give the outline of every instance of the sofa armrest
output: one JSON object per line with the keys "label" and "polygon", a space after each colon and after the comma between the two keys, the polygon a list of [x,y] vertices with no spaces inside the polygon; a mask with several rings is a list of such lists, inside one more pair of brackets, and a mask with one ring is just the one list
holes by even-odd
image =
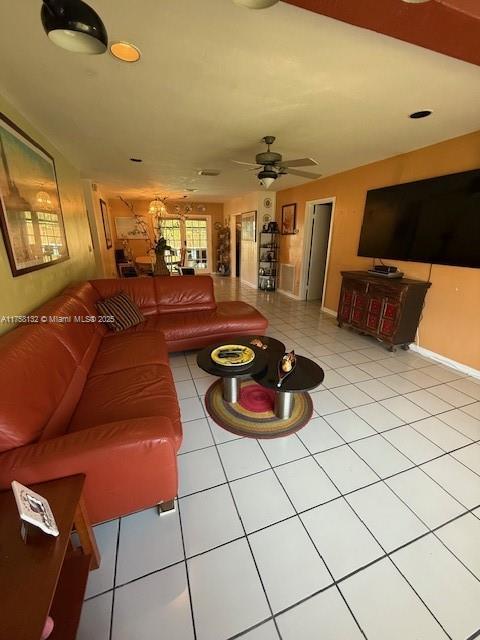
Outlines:
{"label": "sofa armrest", "polygon": [[94,522],[101,521],[171,499],[176,495],[177,483],[176,452],[174,431],[170,420],[165,417],[150,417],[107,423],[22,447],[0,454],[0,488],[7,488],[13,479],[27,485],[79,473],[86,474],[85,499],[90,518]]}

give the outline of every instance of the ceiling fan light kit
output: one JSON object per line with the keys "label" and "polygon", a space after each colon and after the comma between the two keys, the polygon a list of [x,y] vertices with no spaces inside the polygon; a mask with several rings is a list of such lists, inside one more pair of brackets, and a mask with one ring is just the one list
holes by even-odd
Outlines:
{"label": "ceiling fan light kit", "polygon": [[311,158],[305,158],[283,161],[281,154],[270,150],[270,146],[274,143],[276,138],[273,136],[264,136],[261,142],[267,145],[267,151],[259,153],[255,156],[256,163],[252,163],[234,160],[235,164],[245,165],[249,167],[248,171],[255,171],[261,169],[257,175],[261,185],[268,189],[278,177],[289,174],[310,179],[319,179],[321,175],[311,173],[296,169],[293,167],[299,167],[317,165],[318,163]]}
{"label": "ceiling fan light kit", "polygon": [[251,9],[263,9],[268,8],[276,4],[280,0],[233,0],[234,4]]}
{"label": "ceiling fan light kit", "polygon": [[98,14],[87,4],[81,0],[43,0],[41,11],[41,19],[46,34],[53,43],[62,48],[72,52],[86,54],[102,54],[107,51],[108,39],[106,28]]}

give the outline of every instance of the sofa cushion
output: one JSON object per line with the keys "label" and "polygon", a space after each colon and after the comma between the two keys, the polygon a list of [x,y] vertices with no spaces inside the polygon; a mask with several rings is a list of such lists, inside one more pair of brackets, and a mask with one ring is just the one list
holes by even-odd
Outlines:
{"label": "sofa cushion", "polygon": [[216,309],[213,286],[213,279],[209,276],[185,276],[181,277],[162,276],[144,278],[104,279],[89,281],[101,299],[115,295],[123,290],[133,299],[145,316],[169,313],[180,313],[192,311],[212,311]]}
{"label": "sofa cushion", "polygon": [[103,299],[113,296],[123,291],[134,301],[141,311],[144,316],[157,314],[157,307],[156,296],[152,277],[118,278],[92,280],[90,283],[97,293],[98,297]]}
{"label": "sofa cushion", "polygon": [[136,304],[125,292],[122,291],[111,297],[100,300],[96,303],[96,307],[103,318],[108,320],[105,324],[110,331],[119,332],[140,324],[144,321],[144,317]]}
{"label": "sofa cushion", "polygon": [[148,365],[168,365],[169,361],[165,340],[161,332],[141,331],[135,332],[130,331],[118,333],[108,334],[101,344],[91,370],[90,375],[106,374],[124,369]]}
{"label": "sofa cushion", "polygon": [[213,281],[211,277],[207,276],[187,276],[177,277],[162,276],[153,278],[157,304],[157,314],[198,312],[203,311],[213,311],[217,307],[214,296]]}
{"label": "sofa cushion", "polygon": [[191,348],[219,340],[225,336],[232,335],[261,333],[267,328],[267,321],[254,307],[242,302],[220,302],[215,311],[204,311],[176,314],[161,314],[157,316],[148,318],[142,326],[142,331],[162,332],[165,337],[169,351],[172,351],[172,345],[186,341],[193,346],[184,346],[180,348]]}
{"label": "sofa cushion", "polygon": [[89,376],[70,424],[69,431],[79,430],[106,423],[136,418],[162,416],[169,417],[176,432],[181,434],[180,417],[176,392],[170,368],[166,365],[156,365],[140,366],[102,374]]}
{"label": "sofa cushion", "polygon": [[[77,364],[69,350],[61,343],[53,332],[46,331],[39,325],[26,325],[17,328],[0,339],[1,356],[0,361],[0,387],[1,391],[0,414],[0,452],[31,443],[39,439],[46,425],[61,405],[77,368]],[[77,399],[74,400],[72,411]]]}

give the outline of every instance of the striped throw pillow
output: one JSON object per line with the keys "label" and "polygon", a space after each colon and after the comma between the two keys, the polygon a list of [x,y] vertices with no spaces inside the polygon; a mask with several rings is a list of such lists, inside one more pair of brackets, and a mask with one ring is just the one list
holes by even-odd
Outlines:
{"label": "striped throw pillow", "polygon": [[106,322],[106,326],[111,330],[117,332],[122,331],[142,323],[145,319],[139,308],[135,303],[125,292],[121,291],[119,294],[99,301],[96,304],[97,309],[102,316],[107,316],[112,318],[112,322]]}

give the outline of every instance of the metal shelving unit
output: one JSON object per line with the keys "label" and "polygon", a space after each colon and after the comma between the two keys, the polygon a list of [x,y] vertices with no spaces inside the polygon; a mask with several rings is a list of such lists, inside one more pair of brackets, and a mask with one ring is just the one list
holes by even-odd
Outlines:
{"label": "metal shelving unit", "polygon": [[258,271],[258,288],[265,291],[275,291],[277,286],[279,255],[279,232],[268,232],[262,231],[260,235],[259,260]]}

